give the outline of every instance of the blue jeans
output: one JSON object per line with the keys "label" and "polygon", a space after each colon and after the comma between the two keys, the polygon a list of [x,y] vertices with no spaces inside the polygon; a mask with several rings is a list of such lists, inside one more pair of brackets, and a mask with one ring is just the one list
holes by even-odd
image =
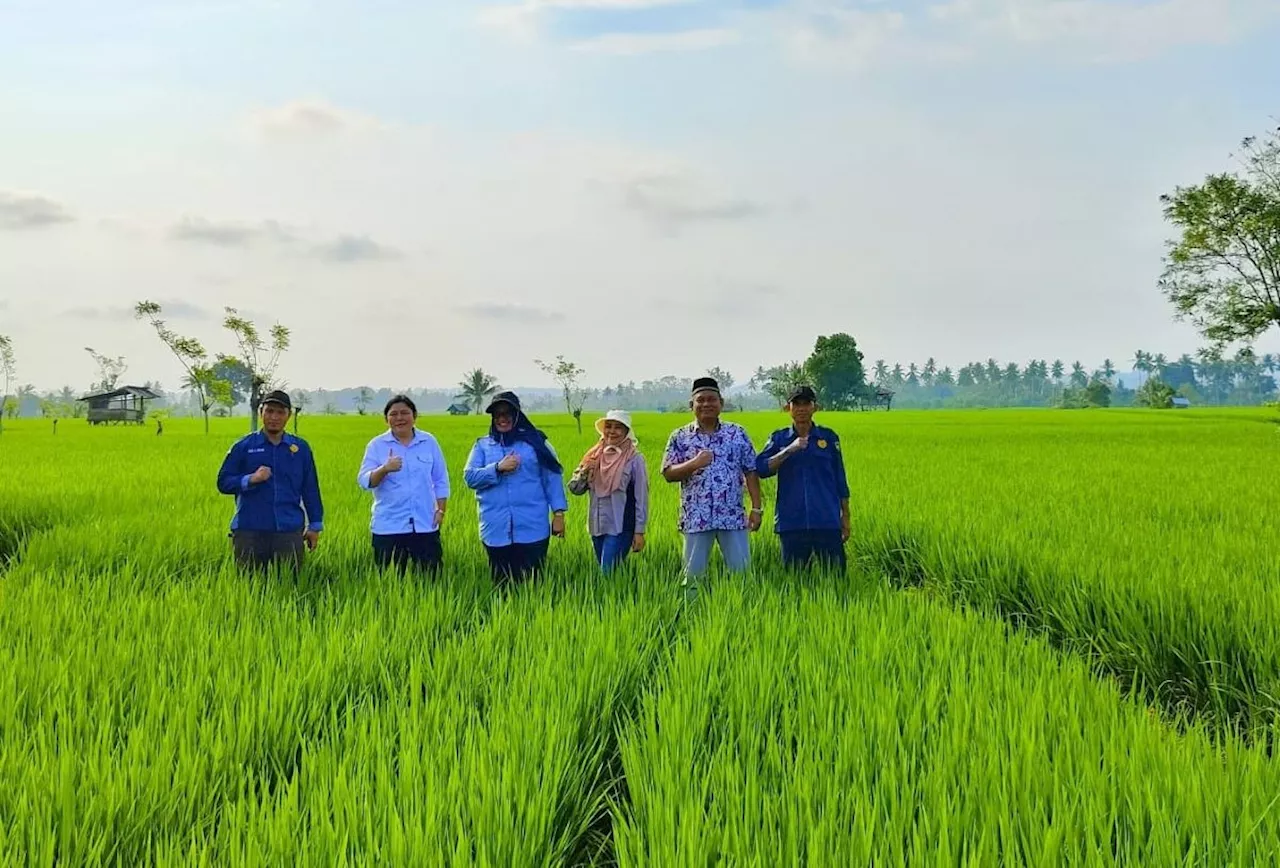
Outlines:
{"label": "blue jeans", "polygon": [[683,553],[684,575],[682,583],[686,600],[696,599],[700,577],[706,572],[713,547],[718,544],[728,570],[732,572],[745,572],[750,564],[750,536],[748,530],[712,530],[714,531],[684,533]]}
{"label": "blue jeans", "polygon": [[632,534],[620,533],[622,534],[592,536],[592,540],[597,562],[605,573],[609,573],[613,568],[622,564],[631,551]]}

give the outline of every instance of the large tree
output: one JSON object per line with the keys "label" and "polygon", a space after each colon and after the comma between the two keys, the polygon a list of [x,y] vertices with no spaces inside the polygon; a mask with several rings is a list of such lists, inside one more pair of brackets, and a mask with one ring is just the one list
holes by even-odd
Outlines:
{"label": "large tree", "polygon": [[809,384],[810,379],[804,365],[795,361],[768,368],[759,367],[752,379],[753,385],[772,397],[780,406],[785,403],[792,390],[801,385]]}
{"label": "large tree", "polygon": [[162,318],[162,307],[156,302],[142,301],[135,304],[135,318],[149,321],[160,339],[171,351],[186,371],[183,385],[196,393],[205,424],[205,433],[209,434],[209,409],[223,397],[222,385],[227,381],[219,379],[208,364],[208,355],[202,343],[196,338],[178,335],[170,329]]}
{"label": "large tree", "polygon": [[733,375],[728,371],[717,366],[708,369],[707,376],[714,378],[717,382],[722,392],[726,393],[732,388],[735,383]]}
{"label": "large tree", "polygon": [[477,414],[481,413],[487,399],[501,389],[496,378],[478,368],[467,373],[459,383],[459,392],[453,398],[464,400]]}
{"label": "large tree", "polygon": [[[0,391],[0,410],[1,412],[8,399],[9,391],[16,373],[16,359],[11,338],[6,335],[0,335],[0,383],[4,384]],[[0,413],[0,432],[3,432],[3,412]]]}
{"label": "large tree", "polygon": [[244,403],[252,397],[254,374],[243,362],[236,358],[220,356],[218,362],[211,367],[217,378],[228,383],[233,407]]}
{"label": "large tree", "polygon": [[866,388],[863,366],[863,353],[858,349],[855,339],[846,333],[838,333],[828,336],[821,336],[816,340],[813,352],[805,364],[806,371],[811,378],[822,405],[833,410],[851,409]]}
{"label": "large tree", "polygon": [[1220,348],[1237,341],[1251,341],[1280,321],[1280,128],[1260,138],[1250,137],[1242,141],[1242,172],[1211,174],[1201,184],[1179,188],[1161,197],[1165,218],[1177,228],[1177,237],[1169,242],[1160,288],[1175,307],[1177,319],[1189,319],[1212,345]]}
{"label": "large tree", "polygon": [[90,354],[99,371],[98,378],[90,387],[94,391],[110,392],[116,388],[120,379],[127,368],[123,355],[113,358],[99,353],[91,347],[84,347],[85,351]]}
{"label": "large tree", "polygon": [[257,431],[258,411],[263,394],[282,385],[276,381],[276,373],[281,355],[289,348],[291,333],[289,329],[277,322],[269,329],[269,341],[263,338],[256,325],[240,315],[236,308],[226,307],[223,326],[235,336],[239,356],[219,355],[219,363],[237,362],[249,372],[250,431]]}
{"label": "large tree", "polygon": [[586,372],[582,367],[565,359],[563,355],[558,355],[552,363],[535,359],[535,363],[546,373],[553,377],[561,387],[567,410],[574,418],[577,424],[578,434],[582,433],[581,414],[588,392],[581,388],[581,381]]}

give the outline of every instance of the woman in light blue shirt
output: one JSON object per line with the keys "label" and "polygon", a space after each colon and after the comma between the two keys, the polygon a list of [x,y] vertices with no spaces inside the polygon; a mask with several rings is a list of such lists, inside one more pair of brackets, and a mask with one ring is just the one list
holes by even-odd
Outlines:
{"label": "woman in light blue shirt", "polygon": [[487,553],[494,582],[500,587],[525,580],[539,572],[545,560],[551,534],[563,538],[567,505],[561,464],[546,438],[523,414],[518,397],[512,392],[502,392],[495,396],[486,411],[492,416],[489,434],[475,442],[463,476],[467,485],[476,492],[479,509],[480,536]]}
{"label": "woman in light blue shirt", "polygon": [[437,440],[430,434],[416,428],[416,404],[406,395],[395,395],[387,403],[383,411],[390,430],[369,442],[358,475],[358,485],[373,492],[371,531],[375,560],[380,569],[391,564],[402,575],[410,562],[432,575],[438,574],[443,564],[440,527],[445,515],[450,489],[445,459]]}

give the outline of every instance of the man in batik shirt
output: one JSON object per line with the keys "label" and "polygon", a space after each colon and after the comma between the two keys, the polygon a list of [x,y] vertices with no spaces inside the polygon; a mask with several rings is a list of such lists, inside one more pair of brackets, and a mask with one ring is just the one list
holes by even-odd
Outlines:
{"label": "man in batik shirt", "polygon": [[[694,380],[690,405],[695,421],[672,432],[667,444],[662,466],[662,475],[668,482],[681,483],[681,501],[678,528],[683,536],[684,587],[687,599],[695,598],[699,580],[707,568],[712,548],[718,545],[728,569],[735,572],[746,571],[750,560],[749,533],[759,530],[762,519],[761,493],[756,464],[756,452],[742,426],[719,419],[724,405],[717,381],[708,377]],[[744,483],[753,507],[748,515],[743,504]]]}

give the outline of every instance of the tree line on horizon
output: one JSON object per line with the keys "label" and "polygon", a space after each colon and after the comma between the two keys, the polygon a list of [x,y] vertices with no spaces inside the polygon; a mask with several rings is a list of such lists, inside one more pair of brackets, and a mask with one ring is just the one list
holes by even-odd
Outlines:
{"label": "tree line on horizon", "polygon": [[[971,362],[960,368],[940,367],[934,359],[904,365],[877,359],[866,373],[855,339],[844,333],[819,337],[809,358],[757,369],[741,387],[720,367],[706,372],[718,378],[732,406],[743,409],[776,408],[791,388],[802,382],[812,385],[829,409],[864,407],[880,392],[891,391],[897,407],[1104,406],[1115,403],[1165,407],[1178,395],[1193,403],[1254,405],[1275,399],[1277,355],[1256,356],[1251,344],[1280,323],[1280,127],[1241,140],[1236,171],[1208,174],[1200,184],[1178,187],[1160,198],[1164,218],[1178,233],[1169,241],[1158,286],[1174,308],[1174,319],[1191,321],[1208,345],[1195,353],[1171,357],[1139,351],[1132,359],[1139,383],[1131,389],[1110,359],[1090,371],[1079,361]],[[285,387],[275,370],[290,341],[290,330],[278,322],[264,333],[229,307],[222,325],[235,343],[229,352],[209,353],[201,340],[169,330],[159,304],[142,300],[135,305],[135,319],[148,323],[184,369],[179,390],[157,404],[156,413],[195,412],[205,418],[248,406],[252,431],[259,399],[268,389]],[[598,388],[585,386],[586,369],[558,355],[554,362],[535,361],[557,384],[558,389],[529,392],[528,409],[544,410],[563,405],[580,423],[583,410],[611,407],[676,412],[686,408],[689,377],[671,376]],[[77,416],[84,410],[73,387],[39,394],[32,384],[17,385],[17,356],[12,338],[0,333],[0,422],[18,415]],[[294,403],[303,413],[365,413],[394,391],[363,386],[345,390],[293,390]],[[499,387],[497,377],[478,368],[467,373],[456,390],[408,389],[427,413],[461,402],[475,413]],[[125,371],[125,361],[87,348],[100,374],[91,389],[111,390]]]}
{"label": "tree line on horizon", "polygon": [[[600,387],[581,387],[566,406],[563,388],[524,389],[525,405],[530,412],[550,412],[565,408],[571,413],[577,397],[584,412],[617,408],[638,411],[683,412],[687,407],[689,382],[704,373],[717,377],[733,410],[777,410],[792,387],[805,383],[817,388],[825,407],[850,410],[877,388],[893,392],[892,406],[913,409],[1094,406],[1118,405],[1165,406],[1174,395],[1187,398],[1193,405],[1255,406],[1276,399],[1280,354],[1257,355],[1245,348],[1228,358],[1209,350],[1171,358],[1162,353],[1135,352],[1130,370],[1121,372],[1110,358],[1091,370],[1080,362],[1034,360],[1020,365],[991,358],[959,367],[941,366],[931,357],[923,363],[891,364],[880,358],[864,369],[855,340],[846,334],[822,338],[824,351],[802,362],[759,368],[742,382],[720,366],[691,376],[667,376]],[[410,394],[424,414],[445,412],[452,405],[465,404],[471,413],[480,413],[487,399],[502,388],[497,377],[479,368],[467,372],[454,389],[359,386],[339,389],[291,389],[294,405],[305,416],[375,413],[394,393]],[[6,402],[6,416],[83,417],[82,395],[69,385],[55,391],[40,392],[24,384]],[[212,408],[212,416],[247,415],[253,378],[243,363],[226,359],[214,367],[225,384]],[[167,391],[160,382],[148,380],[140,385],[163,396],[153,408],[165,416],[201,415],[201,395],[190,387]],[[127,367],[122,357],[111,359],[92,352],[100,374],[88,391],[115,389]]]}

